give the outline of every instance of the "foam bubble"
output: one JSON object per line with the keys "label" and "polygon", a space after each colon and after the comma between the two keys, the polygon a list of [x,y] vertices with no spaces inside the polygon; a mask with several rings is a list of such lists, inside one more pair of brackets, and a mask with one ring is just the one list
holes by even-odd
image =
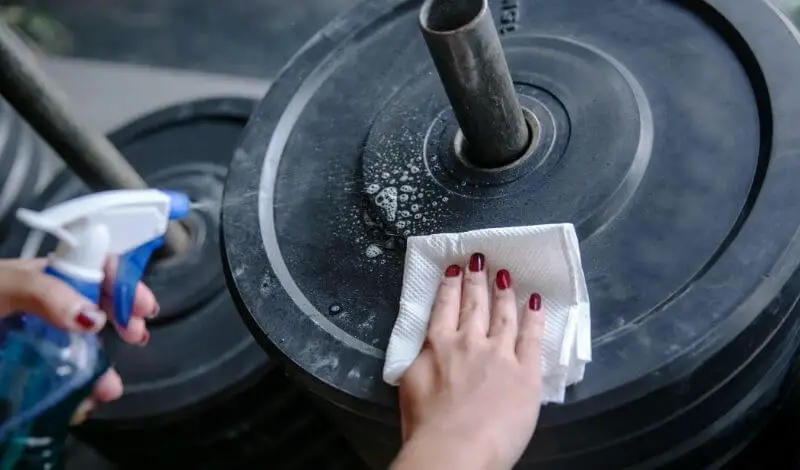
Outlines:
{"label": "foam bubble", "polygon": [[386,187],[377,194],[375,198],[375,203],[380,209],[384,211],[386,218],[389,222],[393,222],[396,218],[398,202],[397,200],[398,196],[397,189],[394,187]]}
{"label": "foam bubble", "polygon": [[365,251],[365,255],[370,259],[375,258],[383,254],[383,250],[377,245],[376,244],[372,244],[367,247]]}

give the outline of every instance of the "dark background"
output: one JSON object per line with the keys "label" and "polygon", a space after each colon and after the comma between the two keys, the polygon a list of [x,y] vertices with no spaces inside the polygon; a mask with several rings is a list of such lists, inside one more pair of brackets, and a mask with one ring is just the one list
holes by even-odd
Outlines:
{"label": "dark background", "polygon": [[291,57],[314,33],[337,15],[347,10],[360,0],[0,0],[0,18],[10,22],[29,35],[43,50],[68,56],[240,75],[267,79],[272,78]]}
{"label": "dark background", "polygon": [[[232,74],[266,79],[273,78],[293,54],[320,28],[360,0],[0,0],[0,18],[15,24],[47,51],[69,56]],[[791,15],[800,25],[800,0],[772,0]]]}

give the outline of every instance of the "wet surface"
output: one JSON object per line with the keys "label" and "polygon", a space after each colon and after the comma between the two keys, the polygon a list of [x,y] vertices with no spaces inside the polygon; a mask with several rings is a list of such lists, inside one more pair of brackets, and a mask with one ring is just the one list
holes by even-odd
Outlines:
{"label": "wet surface", "polygon": [[16,25],[30,36],[45,50],[69,56],[264,78],[271,78],[314,33],[338,14],[350,8],[357,0],[203,0],[0,0],[0,18]]}

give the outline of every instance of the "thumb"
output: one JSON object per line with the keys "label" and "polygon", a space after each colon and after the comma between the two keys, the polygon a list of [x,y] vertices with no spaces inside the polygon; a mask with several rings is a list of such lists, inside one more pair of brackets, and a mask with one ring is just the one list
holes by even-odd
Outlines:
{"label": "thumb", "polygon": [[55,326],[66,330],[80,332],[97,332],[105,325],[106,315],[92,302],[77,292],[65,282],[37,270],[30,269],[24,264],[11,262],[0,264],[0,318],[19,312],[34,314],[39,316]]}

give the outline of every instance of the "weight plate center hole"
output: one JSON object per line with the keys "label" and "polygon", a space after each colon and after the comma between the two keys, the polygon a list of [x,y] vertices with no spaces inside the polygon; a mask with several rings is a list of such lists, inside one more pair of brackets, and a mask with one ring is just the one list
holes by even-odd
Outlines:
{"label": "weight plate center hole", "polygon": [[447,33],[454,32],[469,25],[477,18],[481,15],[485,7],[485,0],[437,0],[435,1],[427,1],[423,6],[420,13],[420,21],[423,27],[432,32],[439,33]]}
{"label": "weight plate center hole", "polygon": [[205,241],[207,229],[206,225],[203,221],[203,218],[191,213],[185,220],[177,222],[181,224],[186,230],[189,237],[189,244],[186,251],[179,253],[171,254],[162,248],[155,255],[149,267],[149,270],[156,269],[166,269],[179,264],[188,256],[197,254],[198,247]]}
{"label": "weight plate center hole", "polygon": [[514,169],[526,163],[534,154],[541,139],[541,125],[539,120],[534,112],[523,106],[523,114],[528,130],[529,138],[527,146],[521,156],[509,164],[492,168],[479,166],[472,162],[469,143],[465,138],[461,129],[458,129],[453,140],[453,151],[459,163],[470,170],[491,173],[498,173]]}

